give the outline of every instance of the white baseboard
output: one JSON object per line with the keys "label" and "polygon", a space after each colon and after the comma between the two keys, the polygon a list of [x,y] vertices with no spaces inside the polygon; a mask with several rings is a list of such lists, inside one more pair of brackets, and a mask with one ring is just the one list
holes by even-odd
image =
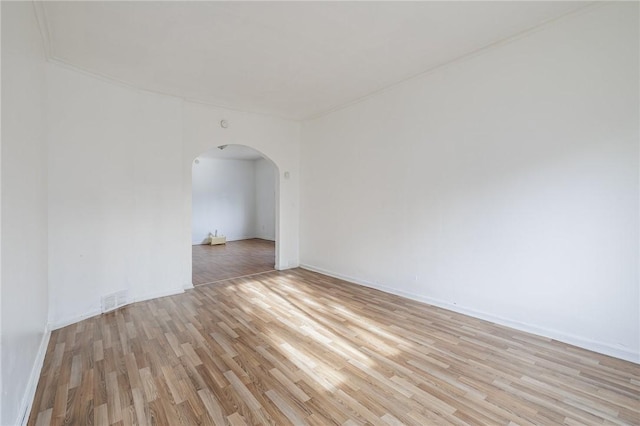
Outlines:
{"label": "white baseboard", "polygon": [[97,309],[92,310],[82,314],[66,318],[53,322],[49,322],[49,328],[53,331],[76,323],[88,318],[96,316],[101,314],[101,311],[98,307]]}
{"label": "white baseboard", "polygon": [[[257,238],[261,238],[256,236],[250,235],[245,235],[243,236],[226,236],[226,241],[228,242],[244,240]],[[201,240],[195,241],[192,240],[192,246],[195,245],[209,245],[209,238],[207,235],[207,237]]]}
{"label": "white baseboard", "polygon": [[18,418],[15,424],[23,426],[27,424],[32,407],[38,383],[43,366],[44,360],[51,334],[51,331],[48,325],[46,325],[34,363],[31,372],[18,414]]}
{"label": "white baseboard", "polygon": [[[99,308],[85,313],[49,323],[48,328],[53,331],[76,323],[88,318],[103,314]],[[178,288],[154,293],[150,293],[134,297],[125,304],[117,308],[120,308],[135,303],[168,296],[180,294],[185,292],[185,288]],[[186,288],[192,288],[191,286]]]}
{"label": "white baseboard", "polygon": [[[288,263],[283,263],[279,265],[274,265],[275,269],[279,271],[281,271],[301,267],[303,266],[297,263],[296,263],[286,262]],[[328,275],[330,274],[325,274]]]}
{"label": "white baseboard", "polygon": [[457,305],[444,301],[420,295],[407,292],[371,282],[348,276],[311,265],[305,264],[300,264],[301,268],[381,291],[425,303],[445,309],[519,330],[555,340],[606,355],[635,363],[640,365],[640,353],[636,353],[625,348],[617,347],[607,343],[595,341],[582,337],[560,331],[537,326],[532,324],[524,323],[466,307]]}
{"label": "white baseboard", "polygon": [[171,296],[184,293],[186,289],[182,288],[176,288],[178,289],[173,289],[165,291],[153,293],[149,293],[144,295],[138,296],[133,298],[128,304],[140,302],[154,299],[164,297]]}

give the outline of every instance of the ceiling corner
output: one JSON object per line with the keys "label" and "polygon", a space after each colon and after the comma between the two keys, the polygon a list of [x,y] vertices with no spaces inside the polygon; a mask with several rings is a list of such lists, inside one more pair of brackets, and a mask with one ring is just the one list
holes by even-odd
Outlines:
{"label": "ceiling corner", "polygon": [[32,2],[34,9],[34,11],[38,25],[41,36],[46,59],[49,60],[54,57],[52,40],[51,35],[49,28],[47,16],[45,8],[45,2],[41,1],[34,1]]}

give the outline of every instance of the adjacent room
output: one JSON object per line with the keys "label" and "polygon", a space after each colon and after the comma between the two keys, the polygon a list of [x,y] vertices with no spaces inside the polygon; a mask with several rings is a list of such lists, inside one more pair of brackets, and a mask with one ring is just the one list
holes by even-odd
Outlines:
{"label": "adjacent room", "polygon": [[426,425],[640,425],[640,11],[639,2],[525,1],[310,2],[2,1],[1,7],[0,425]]}
{"label": "adjacent room", "polygon": [[222,145],[204,153],[194,160],[192,176],[192,243],[193,285],[208,284],[226,279],[247,276],[275,270],[276,183],[277,171],[273,164],[254,149],[239,145]]}

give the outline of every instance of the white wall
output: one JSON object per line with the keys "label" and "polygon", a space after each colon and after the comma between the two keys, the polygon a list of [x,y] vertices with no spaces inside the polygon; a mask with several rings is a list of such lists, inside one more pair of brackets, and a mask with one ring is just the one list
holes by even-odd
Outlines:
{"label": "white wall", "polygon": [[219,235],[225,235],[228,241],[232,241],[251,238],[255,238],[256,206],[256,193],[255,160],[231,160],[200,157],[198,163],[193,165],[192,177],[193,181],[192,216],[192,244],[199,244],[207,243],[209,233],[214,233],[217,229]]}
{"label": "white wall", "polygon": [[48,130],[49,156],[49,261],[52,320],[55,327],[100,311],[100,296],[120,290],[128,290],[133,300],[181,291],[184,285],[180,246],[182,235],[182,192],[181,101],[173,98],[133,91],[50,63],[47,68],[49,126]]}
{"label": "white wall", "polygon": [[259,159],[254,161],[255,171],[255,185],[256,191],[255,195],[256,201],[255,232],[255,237],[267,240],[275,241],[275,226],[276,220],[275,216],[276,206],[275,190],[276,188],[277,170],[269,160],[265,159]]}
{"label": "white wall", "polygon": [[[201,153],[224,143],[240,143],[254,147],[291,173],[291,179],[282,181],[279,206],[282,225],[279,230],[280,269],[297,266],[299,124],[284,120],[211,108],[186,102],[176,98],[138,91],[73,70],[54,63],[46,65],[48,126],[49,236],[49,268],[51,303],[50,320],[54,328],[100,312],[100,296],[127,288],[133,301],[181,291],[191,285],[191,198],[192,162]],[[230,129],[219,128],[220,117],[228,118]]]}
{"label": "white wall", "polygon": [[2,391],[0,425],[19,424],[33,396],[48,336],[45,332],[48,312],[47,255],[46,150],[44,140],[45,117],[44,112],[44,54],[32,3],[2,2],[2,156],[1,202],[2,208],[1,279],[2,285],[1,328]]}
{"label": "white wall", "polygon": [[547,26],[523,38],[466,58],[344,109],[304,124],[301,157],[301,262],[310,267],[369,285],[640,362],[639,230],[639,161],[638,4],[620,3],[597,7]]}
{"label": "white wall", "polygon": [[192,177],[192,244],[207,244],[209,232],[214,233],[217,228],[219,235],[225,235],[229,241],[253,238],[259,238],[275,241],[275,180],[277,176],[277,170],[270,161],[265,159],[251,160],[236,160],[212,158],[202,155],[193,166]]}
{"label": "white wall", "polygon": [[[300,124],[289,120],[279,119],[263,115],[239,112],[190,102],[183,102],[183,147],[183,178],[184,234],[188,236],[182,242],[184,262],[188,267],[185,278],[191,279],[191,210],[192,162],[199,155],[220,145],[229,144],[246,145],[258,151],[266,158],[272,161],[278,169],[276,215],[279,219],[275,232],[276,246],[276,269],[284,269],[298,266],[299,184],[299,154]],[[219,124],[222,119],[228,120],[229,127],[224,129]],[[289,178],[283,176],[288,172]]]}

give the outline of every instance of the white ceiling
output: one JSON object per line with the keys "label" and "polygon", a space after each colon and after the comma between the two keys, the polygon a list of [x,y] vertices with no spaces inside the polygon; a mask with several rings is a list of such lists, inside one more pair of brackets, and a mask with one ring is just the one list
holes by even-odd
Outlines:
{"label": "white ceiling", "polygon": [[531,28],[589,4],[582,2],[263,2],[84,2],[45,2],[43,6],[53,58],[86,70],[113,78],[141,88],[243,110],[268,113],[294,119],[302,119],[317,115]]}

